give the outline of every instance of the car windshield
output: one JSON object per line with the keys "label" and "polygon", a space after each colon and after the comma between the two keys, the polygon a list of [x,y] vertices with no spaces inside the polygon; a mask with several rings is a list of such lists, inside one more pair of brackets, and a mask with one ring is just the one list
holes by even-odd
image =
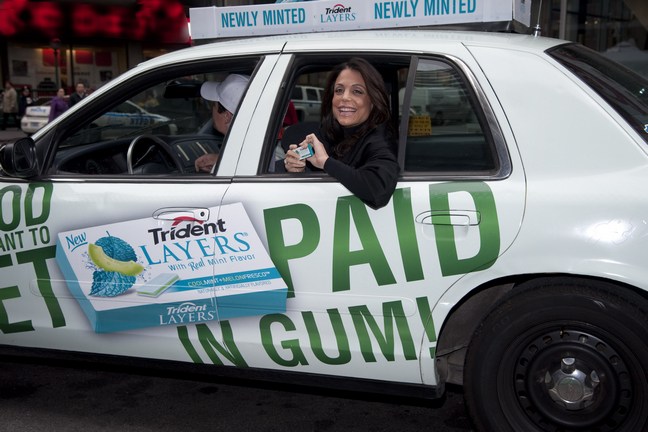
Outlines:
{"label": "car windshield", "polygon": [[592,50],[581,45],[573,44],[566,44],[548,51],[549,54],[579,77],[609,103],[636,130],[646,143],[648,143],[648,82],[645,78]]}

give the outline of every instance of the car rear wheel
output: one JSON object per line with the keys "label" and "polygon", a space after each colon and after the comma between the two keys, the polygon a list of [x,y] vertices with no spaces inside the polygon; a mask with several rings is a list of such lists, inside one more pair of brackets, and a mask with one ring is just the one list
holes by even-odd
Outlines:
{"label": "car rear wheel", "polygon": [[628,290],[611,284],[567,278],[534,281],[514,291],[488,315],[478,328],[468,348],[464,381],[467,407],[479,431],[594,431],[598,432],[615,431],[634,432],[648,428],[648,322],[646,300]]}

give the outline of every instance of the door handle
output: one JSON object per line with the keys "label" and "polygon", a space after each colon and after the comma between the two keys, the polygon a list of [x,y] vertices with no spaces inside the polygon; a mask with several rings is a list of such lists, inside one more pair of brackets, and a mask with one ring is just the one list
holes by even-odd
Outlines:
{"label": "door handle", "polygon": [[416,216],[415,221],[418,223],[426,225],[442,225],[465,226],[475,226],[479,224],[481,219],[479,211],[467,210],[439,210],[437,211],[426,211]]}
{"label": "door handle", "polygon": [[155,211],[152,217],[158,220],[189,221],[194,221],[203,222],[209,219],[210,213],[208,208],[163,208]]}

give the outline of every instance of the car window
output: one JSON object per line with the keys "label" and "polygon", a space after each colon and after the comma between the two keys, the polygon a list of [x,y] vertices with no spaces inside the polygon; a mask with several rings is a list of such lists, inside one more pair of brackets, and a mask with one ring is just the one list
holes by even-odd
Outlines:
{"label": "car window", "polygon": [[[207,75],[185,77],[168,82],[159,83],[144,90],[131,95],[129,99],[108,108],[92,118],[86,126],[61,143],[60,148],[73,147],[90,144],[110,139],[114,140],[137,136],[142,133],[174,135],[198,130],[199,126],[207,122],[209,118],[209,106],[198,95],[200,83],[208,79]],[[183,83],[186,87],[187,97],[176,99],[174,89],[180,89]],[[195,88],[188,88],[191,84]]]}
{"label": "car window", "polygon": [[[278,137],[276,141],[272,141],[265,151],[267,157],[273,158],[269,161],[263,157],[259,172],[284,172],[277,164],[281,164],[289,145],[301,142],[304,136],[319,129],[322,100],[326,81],[331,70],[346,58],[342,54],[338,54],[334,56],[310,56],[298,57],[295,61],[296,68],[288,72],[293,74],[288,79],[292,84],[287,87],[289,96],[278,95],[276,113],[286,113],[288,104],[293,103],[296,114],[296,124],[286,122],[284,118],[276,118],[277,128],[277,133],[268,135]],[[375,55],[365,57],[383,74],[393,113],[398,113],[398,88],[405,86],[411,59],[409,55],[391,55],[387,56]],[[397,114],[392,115],[392,125],[397,133],[399,117]],[[318,170],[310,173],[319,176],[326,174]],[[347,58],[356,57],[356,53],[345,56]]]}
{"label": "car window", "polygon": [[310,101],[319,101],[318,94],[319,93],[315,90],[317,89],[307,88],[306,91],[307,100]]}
{"label": "car window", "polygon": [[[393,126],[399,139],[398,150],[403,175],[419,175],[424,174],[452,176],[461,175],[492,175],[499,168],[499,161],[487,123],[469,82],[456,65],[442,58],[422,59],[408,56],[388,57],[372,56],[370,60],[382,74],[391,99]],[[292,127],[302,135],[304,130],[312,131],[317,128],[320,119],[321,97],[317,106],[294,98],[296,93],[301,97],[303,92],[310,94],[310,89],[315,89],[322,94],[328,73],[340,60],[339,56],[334,59],[308,59],[312,64],[298,71],[291,91],[300,127]],[[273,165],[279,171],[277,162],[284,157],[288,140],[295,140],[290,124],[286,129],[286,136],[273,153],[275,161],[267,165],[273,172]]]}
{"label": "car window", "polygon": [[[79,126],[58,143],[55,159],[50,172],[57,175],[176,175],[195,174],[195,159],[206,154],[219,154],[225,144],[226,135],[214,128],[212,117],[212,102],[203,99],[200,94],[201,85],[207,81],[221,82],[231,73],[251,75],[259,59],[241,61],[244,65],[239,65],[235,62],[209,67],[201,65],[192,69],[190,65],[162,71],[142,78],[141,86],[131,85],[118,96],[105,95],[106,102],[86,105],[88,114],[78,113]],[[114,88],[119,93],[122,89]]]}
{"label": "car window", "polygon": [[127,102],[120,104],[111,111],[117,113],[136,114],[144,114],[144,111],[137,108],[137,107],[138,106],[131,102]]}
{"label": "car window", "polygon": [[491,147],[474,108],[473,100],[465,81],[453,65],[444,61],[432,59],[421,59],[418,63],[413,81],[410,86],[399,89],[400,113],[406,117],[406,140],[404,160],[404,171],[409,172],[477,172],[490,171],[496,168],[495,159]]}
{"label": "car window", "polygon": [[632,71],[583,46],[575,44],[565,44],[547,52],[575,74],[607,101],[639,134],[648,144],[646,117],[648,110],[648,80]]}

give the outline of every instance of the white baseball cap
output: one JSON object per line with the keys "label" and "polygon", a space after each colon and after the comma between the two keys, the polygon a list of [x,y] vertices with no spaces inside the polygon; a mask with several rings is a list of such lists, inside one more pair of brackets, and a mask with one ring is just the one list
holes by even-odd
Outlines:
{"label": "white baseball cap", "polygon": [[200,92],[203,98],[210,101],[220,102],[223,107],[233,114],[236,109],[249,82],[250,76],[235,74],[230,74],[221,82],[206,81],[202,84]]}

